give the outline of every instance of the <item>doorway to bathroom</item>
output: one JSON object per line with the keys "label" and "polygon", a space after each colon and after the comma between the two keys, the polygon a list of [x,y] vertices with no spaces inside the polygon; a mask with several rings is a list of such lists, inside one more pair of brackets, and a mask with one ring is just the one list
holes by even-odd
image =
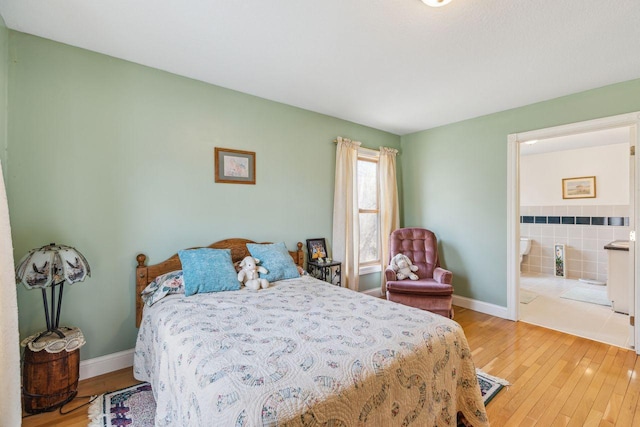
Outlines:
{"label": "doorway to bathroom", "polygon": [[[635,347],[636,333],[629,320],[635,316],[636,300],[635,245],[615,249],[619,260],[623,250],[626,267],[615,267],[617,286],[611,284],[609,261],[612,250],[603,249],[612,243],[628,241],[637,217],[635,206],[636,158],[630,155],[630,147],[637,146],[639,115],[619,116],[509,136],[511,168],[509,172],[510,196],[509,249],[517,253],[509,261],[508,310],[512,318],[626,348]],[[611,289],[616,290],[618,304],[612,303]],[[620,291],[624,293],[625,307],[621,305]],[[620,284],[619,279],[622,268],[624,281]],[[574,187],[567,187],[567,178]]]}

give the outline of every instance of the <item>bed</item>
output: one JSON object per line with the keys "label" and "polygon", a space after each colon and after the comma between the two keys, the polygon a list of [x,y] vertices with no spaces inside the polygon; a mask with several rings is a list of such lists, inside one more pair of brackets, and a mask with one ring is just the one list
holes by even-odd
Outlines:
{"label": "bed", "polygon": [[[306,275],[272,283],[269,288],[255,291],[244,288],[240,290],[197,294],[188,297],[180,294],[168,295],[149,307],[140,300],[140,293],[158,276],[182,268],[177,254],[158,264],[146,266],[146,256],[141,254],[136,269],[136,323],[140,327],[134,358],[134,374],[137,379],[151,383],[157,405],[155,424],[159,426],[428,426],[455,426],[460,412],[471,426],[489,426],[467,342],[461,327],[447,318],[335,286]],[[230,248],[234,263],[248,255],[246,244],[255,242],[245,239],[230,239],[212,244],[209,248]],[[297,250],[289,253],[297,266],[304,265],[303,245],[299,242]]]}

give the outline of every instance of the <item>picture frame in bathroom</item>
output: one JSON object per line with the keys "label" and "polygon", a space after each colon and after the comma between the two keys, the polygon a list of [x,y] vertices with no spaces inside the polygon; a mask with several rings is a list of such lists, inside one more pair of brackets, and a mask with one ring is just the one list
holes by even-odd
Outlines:
{"label": "picture frame in bathroom", "polygon": [[571,199],[594,198],[596,197],[596,176],[585,176],[587,177],[565,178],[562,179],[562,195],[563,199]]}
{"label": "picture frame in bathroom", "polygon": [[554,244],[554,276],[559,277],[566,278],[565,250],[565,244]]}

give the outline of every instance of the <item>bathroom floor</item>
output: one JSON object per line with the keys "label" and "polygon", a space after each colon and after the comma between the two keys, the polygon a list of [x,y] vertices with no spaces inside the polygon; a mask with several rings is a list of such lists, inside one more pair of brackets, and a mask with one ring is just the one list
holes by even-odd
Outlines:
{"label": "bathroom floor", "polygon": [[520,302],[519,309],[519,315],[520,321],[537,325],[601,342],[629,349],[629,337],[630,331],[628,315],[614,312],[610,307],[579,301],[561,298],[560,295],[572,288],[578,287],[587,288],[600,286],[582,283],[577,280],[557,278],[553,276],[537,275],[533,273],[521,274],[520,283],[521,302],[526,297],[536,297],[526,304]]}

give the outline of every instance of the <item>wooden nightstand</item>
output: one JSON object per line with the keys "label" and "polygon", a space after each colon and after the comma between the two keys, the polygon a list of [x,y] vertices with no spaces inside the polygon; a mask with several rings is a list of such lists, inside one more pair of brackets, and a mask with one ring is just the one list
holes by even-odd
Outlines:
{"label": "wooden nightstand", "polygon": [[325,262],[312,261],[308,261],[307,268],[308,273],[312,276],[319,279],[338,286],[341,286],[341,262],[337,261]]}

